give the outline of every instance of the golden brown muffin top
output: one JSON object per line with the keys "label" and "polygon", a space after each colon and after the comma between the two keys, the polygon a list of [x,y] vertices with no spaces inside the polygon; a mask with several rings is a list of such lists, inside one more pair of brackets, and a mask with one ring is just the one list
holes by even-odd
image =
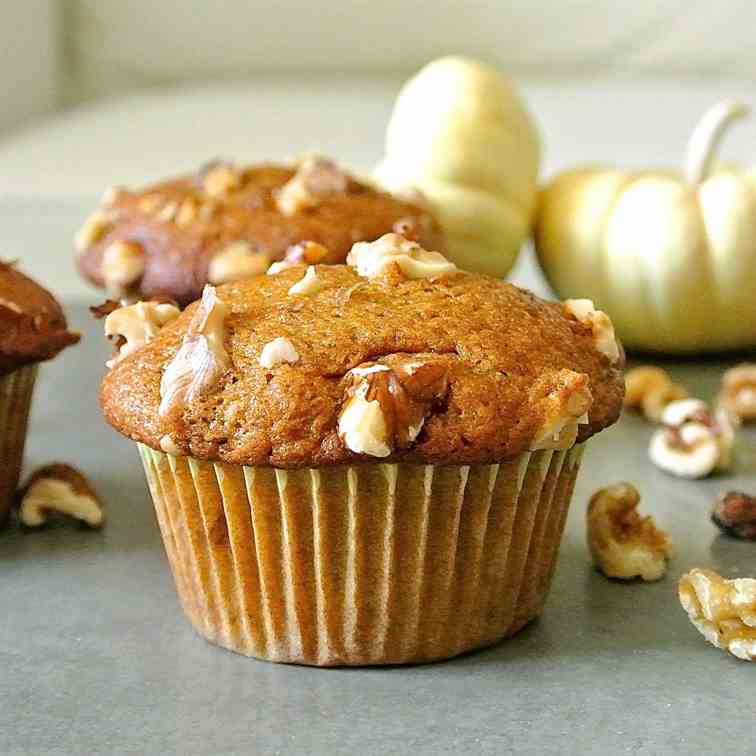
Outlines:
{"label": "golden brown muffin top", "polygon": [[51,359],[66,347],[79,341],[79,334],[69,332],[64,315],[58,303],[50,293],[31,279],[20,272],[11,264],[0,262],[0,374],[5,374],[22,365]]}
{"label": "golden brown muffin top", "polygon": [[[352,265],[293,266],[277,273],[205,290],[204,296],[135,349],[128,348],[104,379],[100,398],[107,420],[121,433],[156,449],[237,464],[297,467],[380,460],[440,464],[494,463],[536,448],[564,448],[584,440],[618,419],[624,388],[621,372],[624,356],[611,337],[611,325],[583,299],[566,304],[547,302],[524,290],[485,276],[458,271],[449,263],[389,234],[375,243],[356,245],[349,258]],[[409,253],[384,257],[386,246]]]}
{"label": "golden brown muffin top", "polygon": [[326,158],[306,158],[295,167],[267,164],[245,167],[223,162],[210,163],[195,174],[183,176],[135,191],[118,188],[107,191],[101,207],[86,220],[76,237],[77,263],[82,275],[117,299],[167,297],[183,306],[197,299],[206,283],[219,284],[242,279],[266,271],[270,263],[283,259],[287,250],[305,240],[317,241],[329,250],[323,263],[342,263],[354,241],[372,240],[401,226],[412,231],[420,242],[438,247],[441,233],[427,210],[358,182]]}

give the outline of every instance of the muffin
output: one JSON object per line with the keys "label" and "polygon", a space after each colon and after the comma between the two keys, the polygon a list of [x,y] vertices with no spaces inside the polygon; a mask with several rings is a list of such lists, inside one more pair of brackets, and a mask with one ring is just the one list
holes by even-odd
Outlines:
{"label": "muffin", "polygon": [[354,244],[345,265],[294,266],[276,273],[204,290],[202,299],[158,329],[152,313],[159,303],[144,303],[109,314],[109,332],[124,335],[100,393],[107,421],[139,446],[180,599],[191,624],[209,641],[241,653],[269,660],[317,665],[391,664],[437,660],[494,643],[514,633],[541,612],[552,575],[568,506],[586,440],[618,419],[623,397],[622,355],[607,318],[586,300],[552,304],[500,280],[460,271],[445,258],[393,233],[374,242]]}
{"label": "muffin", "polygon": [[68,331],[66,320],[58,303],[49,292],[21,273],[13,265],[0,262],[0,525],[6,520],[18,483],[22,462],[28,418],[38,363],[53,358],[64,348],[78,342],[79,335]]}
{"label": "muffin", "polygon": [[[262,165],[243,168],[227,163],[213,163],[193,174],[133,192],[122,189],[108,190],[101,208],[90,216],[75,237],[80,273],[91,282],[106,289],[111,299],[167,297],[184,306],[200,297],[204,283],[222,284],[265,272],[271,263],[287,259],[294,262],[325,263],[343,262],[354,241],[372,240],[395,229],[415,236],[417,241],[434,246],[440,243],[437,227],[428,212],[420,206],[376,190],[350,177],[329,159],[309,157],[294,167]],[[304,251],[299,244],[305,240],[318,243]]]}

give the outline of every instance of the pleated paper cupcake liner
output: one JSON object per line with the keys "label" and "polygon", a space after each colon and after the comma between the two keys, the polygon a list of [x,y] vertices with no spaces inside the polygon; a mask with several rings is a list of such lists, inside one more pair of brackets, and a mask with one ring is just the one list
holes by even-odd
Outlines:
{"label": "pleated paper cupcake liner", "polygon": [[549,588],[583,447],[562,451],[538,451],[501,464],[441,467],[401,464],[371,464],[290,471],[216,464],[140,448],[165,546],[183,609],[196,630],[211,642],[243,654],[273,661],[327,666],[411,663],[444,659],[494,643],[515,632],[540,613]]}
{"label": "pleated paper cupcake liner", "polygon": [[37,365],[29,365],[20,368],[0,378],[0,526],[7,519],[19,481],[21,470],[30,408],[37,371]]}

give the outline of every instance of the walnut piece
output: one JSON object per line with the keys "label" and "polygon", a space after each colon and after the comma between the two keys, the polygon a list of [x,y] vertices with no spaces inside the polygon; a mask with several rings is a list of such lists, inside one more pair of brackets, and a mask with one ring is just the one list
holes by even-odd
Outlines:
{"label": "walnut piece", "polygon": [[127,190],[122,186],[114,185],[105,189],[101,198],[101,205],[108,207],[113,205],[127,193]]}
{"label": "walnut piece", "polygon": [[180,348],[165,369],[161,380],[160,389],[161,401],[158,414],[164,415],[190,402],[217,383],[225,372],[230,368],[231,363],[224,345],[225,321],[228,311],[226,304],[217,297],[215,287],[209,284],[204,287],[202,298],[192,317]]}
{"label": "walnut piece", "polygon": [[129,296],[144,273],[145,269],[145,255],[140,243],[119,240],[111,243],[104,250],[101,267],[101,272],[106,289],[112,298],[120,298]]}
{"label": "walnut piece", "polygon": [[137,203],[138,209],[149,215],[156,213],[163,205],[165,201],[165,197],[159,193],[153,192],[140,197]]}
{"label": "walnut piece", "polygon": [[74,240],[75,247],[77,251],[82,252],[105,236],[112,229],[112,223],[110,217],[101,211],[95,211],[87,218],[82,226],[76,234]]}
{"label": "walnut piece", "polygon": [[672,554],[672,546],[668,535],[657,528],[651,516],[642,517],[637,510],[640,499],[638,490],[630,483],[618,483],[599,490],[591,497],[587,511],[587,540],[594,563],[608,578],[631,579],[640,577],[644,581],[654,581],[663,577]]}
{"label": "walnut piece", "polygon": [[388,233],[373,242],[358,242],[353,245],[347,257],[347,264],[354,267],[360,276],[371,278],[384,275],[393,270],[399,273],[403,278],[414,279],[430,278],[455,273],[457,269],[455,264],[448,260],[439,252],[427,251],[417,243],[395,233]]}
{"label": "walnut piece", "polygon": [[175,222],[177,226],[183,228],[189,225],[196,220],[198,213],[198,206],[196,200],[192,197],[186,197],[179,205],[175,215]]}
{"label": "walnut piece", "polygon": [[310,156],[301,161],[296,172],[289,181],[276,192],[275,199],[278,210],[285,215],[293,215],[301,211],[316,207],[324,201],[333,196],[346,193],[348,186],[348,178],[334,162],[326,158],[315,156]]}
{"label": "walnut piece", "polygon": [[756,420],[756,363],[747,363],[732,368],[725,372],[722,381],[722,388],[717,401],[720,406],[725,408],[740,420],[747,421]]}
{"label": "walnut piece", "polygon": [[580,424],[588,424],[588,413],[593,402],[593,398],[588,385],[589,380],[588,375],[565,369],[560,371],[557,377],[558,386],[551,390],[547,397],[543,423],[534,438],[531,450],[567,449],[574,445],[577,439]]}
{"label": "walnut piece", "polygon": [[756,541],[756,497],[737,491],[729,491],[721,494],[715,503],[711,517],[712,521],[726,534],[745,540]]}
{"label": "walnut piece", "polygon": [[328,257],[329,253],[328,248],[318,242],[310,241],[304,241],[290,246],[286,251],[284,259],[293,264],[303,264],[314,265],[322,262]]}
{"label": "walnut piece", "polygon": [[104,522],[104,514],[101,500],[85,477],[70,465],[57,463],[44,466],[35,471],[18,494],[19,510],[19,517],[22,523],[28,527],[40,527],[46,523],[51,512],[56,512],[70,516],[94,528],[100,528]]}
{"label": "walnut piece", "polygon": [[172,304],[149,301],[140,301],[135,304],[115,309],[106,316],[104,323],[105,335],[116,342],[117,352],[115,356],[105,364],[110,369],[127,356],[147,343],[160,331],[162,327],[176,319],[180,314],[178,307]]}
{"label": "walnut piece", "polygon": [[288,247],[283,260],[275,262],[268,268],[267,275],[273,275],[290,268],[294,267],[303,263],[310,265],[314,265],[321,262],[327,258],[329,251],[324,245],[311,241],[305,241]]}
{"label": "walnut piece", "polygon": [[622,359],[622,353],[610,318],[605,312],[596,309],[592,300],[588,299],[568,299],[563,302],[563,308],[580,322],[591,329],[596,349],[607,357],[612,364],[618,364]]}
{"label": "walnut piece", "polygon": [[301,280],[290,287],[288,291],[288,295],[312,295],[323,289],[326,284],[317,275],[316,267],[313,265],[308,266]]}
{"label": "walnut piece", "polygon": [[433,224],[430,216],[424,214],[419,216],[409,216],[398,219],[392,226],[392,231],[411,241],[419,242],[423,236],[431,233]]}
{"label": "walnut piece", "polygon": [[433,406],[444,399],[448,390],[447,368],[439,362],[416,360],[388,365],[377,363],[366,363],[351,370],[347,375],[349,382],[338,421],[338,433],[343,442],[351,451],[376,457],[388,457],[394,450],[408,448],[418,437]]}
{"label": "walnut piece", "polygon": [[643,414],[645,418],[653,422],[660,422],[664,408],[673,401],[688,398],[689,394],[685,387],[674,382],[666,371],[661,368],[647,365],[635,368],[627,372],[625,376],[625,389],[624,406],[629,409],[638,410]]}
{"label": "walnut piece", "polygon": [[270,258],[263,253],[255,252],[248,242],[242,240],[233,242],[224,247],[212,257],[208,270],[208,279],[211,284],[218,285],[241,280],[261,274],[267,271],[270,263]]}
{"label": "walnut piece", "polygon": [[226,163],[216,163],[207,169],[204,173],[202,184],[204,191],[212,197],[217,198],[224,197],[241,187],[241,176],[239,170],[233,165]]}
{"label": "walnut piece", "polygon": [[649,442],[649,457],[659,468],[673,475],[693,479],[705,477],[716,470],[724,470],[730,467],[735,434],[735,428],[728,413],[721,409],[712,414],[705,402],[697,399],[684,399],[669,403],[662,414],[663,427],[656,431]]}
{"label": "walnut piece", "polygon": [[179,456],[183,453],[170,435],[166,434],[161,437],[159,442],[161,450],[166,453],[175,456]]}
{"label": "walnut piece", "polygon": [[263,346],[259,360],[260,365],[266,368],[272,368],[280,364],[285,363],[293,364],[299,360],[299,355],[291,341],[284,337],[277,337]]}
{"label": "walnut piece", "polygon": [[678,589],[679,598],[692,623],[711,644],[730,653],[740,659],[748,661],[756,661],[756,578],[725,579],[711,570],[695,568],[680,578]]}

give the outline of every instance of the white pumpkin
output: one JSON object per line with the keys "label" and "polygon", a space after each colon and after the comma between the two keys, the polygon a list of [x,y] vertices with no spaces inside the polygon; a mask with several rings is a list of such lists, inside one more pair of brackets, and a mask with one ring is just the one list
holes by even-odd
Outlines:
{"label": "white pumpkin", "polygon": [[756,346],[756,173],[752,167],[712,166],[714,153],[727,125],[749,112],[743,104],[724,101],[706,112],[690,137],[683,173],[672,171],[642,171],[631,173],[604,167],[583,167],[560,174],[542,190],[535,226],[535,242],[540,263],[550,283],[561,297],[588,297],[611,316],[614,326],[626,347],[636,350],[691,354]]}
{"label": "white pumpkin", "polygon": [[524,240],[529,236],[535,205],[540,146],[536,131],[510,80],[494,69],[467,58],[447,57],[430,63],[404,85],[397,99],[387,131],[385,158],[375,171],[377,181],[390,190],[401,194],[419,190],[434,212],[446,237],[446,255],[460,267],[497,276],[504,276],[513,264]]}

